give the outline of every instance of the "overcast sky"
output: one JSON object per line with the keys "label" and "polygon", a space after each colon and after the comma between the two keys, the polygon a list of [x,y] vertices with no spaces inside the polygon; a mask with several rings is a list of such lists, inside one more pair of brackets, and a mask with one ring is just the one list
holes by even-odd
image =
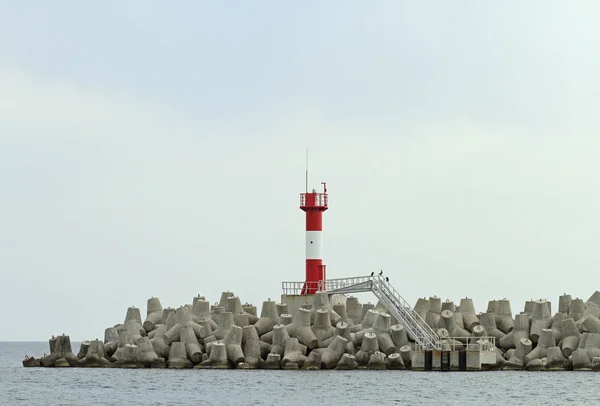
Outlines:
{"label": "overcast sky", "polygon": [[128,306],[137,305],[145,315],[147,298],[157,296],[167,308],[189,303],[198,292],[214,303],[225,289],[256,305],[269,298],[280,301],[281,281],[304,281],[305,240],[304,213],[297,207],[304,184],[305,150],[309,147],[311,188],[327,180],[331,209],[324,214],[324,258],[330,278],[361,275],[382,269],[410,304],[419,297],[474,298],[477,311],[486,311],[487,301],[507,297],[518,314],[527,299],[549,298],[555,311],[560,293],[587,299],[600,285],[600,134],[600,27],[600,3],[593,1],[380,1],[226,2],[123,0],[97,2],[0,0],[0,306],[3,310],[0,340],[46,340],[52,334],[68,333],[75,340],[101,338],[106,327],[123,321]]}

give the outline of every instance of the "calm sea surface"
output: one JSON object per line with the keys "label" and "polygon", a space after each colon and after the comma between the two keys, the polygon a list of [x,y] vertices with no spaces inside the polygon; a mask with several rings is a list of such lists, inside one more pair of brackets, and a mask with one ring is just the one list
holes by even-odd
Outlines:
{"label": "calm sea surface", "polygon": [[[550,405],[569,404],[600,405],[600,373],[570,372],[491,372],[453,373],[396,371],[331,371],[193,370],[58,369],[42,368],[23,368],[21,362],[25,354],[39,356],[48,351],[48,342],[0,342],[0,405],[279,405],[409,405],[427,404],[448,405]],[[73,343],[74,352],[78,351],[80,343]]]}

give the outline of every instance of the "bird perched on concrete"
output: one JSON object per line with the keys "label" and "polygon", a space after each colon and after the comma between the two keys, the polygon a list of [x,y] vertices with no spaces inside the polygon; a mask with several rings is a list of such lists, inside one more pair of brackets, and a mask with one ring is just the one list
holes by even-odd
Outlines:
{"label": "bird perched on concrete", "polygon": [[386,275],[386,282],[389,282],[389,279]]}
{"label": "bird perched on concrete", "polygon": [[383,272],[381,269],[379,275],[382,275],[383,273]]}
{"label": "bird perched on concrete", "polygon": [[371,272],[371,277],[374,276],[374,272],[375,271]]}

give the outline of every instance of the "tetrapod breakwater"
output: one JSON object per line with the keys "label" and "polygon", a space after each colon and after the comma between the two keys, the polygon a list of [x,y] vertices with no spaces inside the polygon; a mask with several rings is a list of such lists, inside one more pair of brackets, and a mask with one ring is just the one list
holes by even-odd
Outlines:
{"label": "tetrapod breakwater", "polygon": [[433,349],[422,348],[418,340],[381,302],[362,304],[356,298],[317,292],[292,315],[288,309],[288,304],[267,300],[263,302],[259,314],[256,306],[241,301],[233,292],[223,292],[219,301],[212,304],[203,296],[194,297],[191,303],[175,308],[163,308],[159,299],[154,297],[147,300],[146,314],[143,320],[139,307],[128,307],[123,322],[105,329],[103,340],[97,339],[83,342],[77,354],[73,352],[69,336],[62,334],[49,339],[49,352],[41,357],[27,356],[22,362],[24,367],[75,367],[237,369],[317,370],[321,369],[460,370],[529,370],[533,371],[578,370],[600,371],[600,291],[595,291],[587,301],[564,294],[558,298],[558,307],[553,314],[551,301],[543,299],[526,301],[522,310],[514,316],[508,299],[490,300],[486,312],[476,313],[472,299],[464,298],[457,303],[434,296],[418,299],[412,311],[437,334],[439,346]]}

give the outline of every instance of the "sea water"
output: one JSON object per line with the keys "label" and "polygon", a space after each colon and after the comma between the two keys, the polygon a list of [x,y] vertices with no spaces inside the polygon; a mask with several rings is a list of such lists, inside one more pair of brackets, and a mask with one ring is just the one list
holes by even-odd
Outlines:
{"label": "sea water", "polygon": [[[356,370],[352,371],[193,370],[137,369],[25,368],[21,364],[25,355],[39,357],[48,351],[48,342],[0,342],[0,405],[276,405],[280,406],[293,405],[313,406],[320,405],[417,405],[424,404],[447,405],[555,405],[570,404],[593,405],[600,404],[600,373],[588,372],[531,372],[509,371],[483,372],[443,372],[379,371]],[[73,351],[78,352],[79,343],[73,342]]]}

